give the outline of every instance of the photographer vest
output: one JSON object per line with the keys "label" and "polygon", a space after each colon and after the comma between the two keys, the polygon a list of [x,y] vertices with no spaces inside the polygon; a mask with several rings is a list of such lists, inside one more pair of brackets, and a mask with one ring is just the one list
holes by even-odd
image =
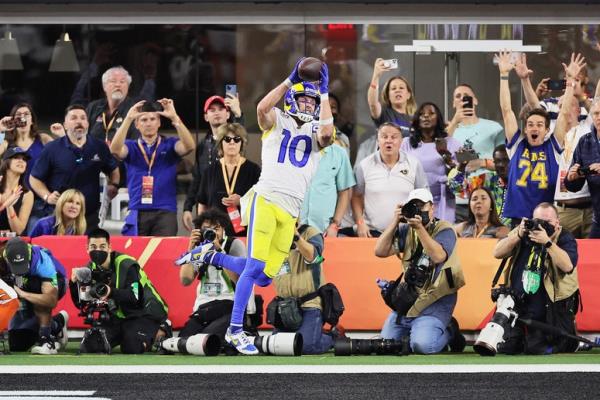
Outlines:
{"label": "photographer vest", "polygon": [[[416,288],[418,293],[418,297],[416,301],[406,314],[407,317],[418,317],[422,311],[442,297],[455,293],[465,284],[465,280],[457,253],[456,246],[444,263],[434,281],[433,279],[435,267],[434,265],[425,283],[422,288]],[[402,258],[403,271],[406,272],[411,263],[411,259],[417,250],[419,244],[417,235],[415,230],[409,227],[404,248],[402,254]],[[433,237],[439,232],[445,229],[453,229],[451,224],[445,221],[439,220],[434,220],[427,229],[428,233]]]}
{"label": "photographer vest", "polygon": [[[113,272],[115,277],[114,287],[118,289],[125,290],[130,289],[125,286],[129,269],[138,267],[139,282],[142,288],[143,298],[143,307],[136,309],[128,309],[126,315],[119,305],[116,314],[117,318],[148,317],[154,320],[160,322],[164,321],[167,317],[168,307],[136,260],[132,257],[128,255],[113,251],[109,256],[111,257],[111,265],[114,266]],[[93,270],[100,268],[93,261],[89,267]]]}
{"label": "photographer vest", "polygon": [[[569,274],[564,272],[553,263],[551,257],[547,256],[545,260],[545,266],[546,270],[544,274],[543,281],[544,286],[549,298],[553,303],[570,297],[579,289],[577,269],[575,265],[573,269]],[[507,285],[510,285],[512,272],[514,268],[512,261],[509,268],[505,271],[505,280]],[[511,255],[514,261],[521,250],[522,242],[520,241],[514,249]],[[518,228],[516,228],[508,234],[511,235],[518,235]],[[556,245],[558,238],[553,241]]]}
{"label": "photographer vest", "polygon": [[[289,257],[282,267],[279,274],[273,278],[273,282],[275,286],[276,295],[285,298],[293,297],[298,298],[314,292],[325,282],[325,278],[322,267],[322,259],[313,264],[307,264],[298,250],[294,249],[289,252]],[[320,234],[319,230],[311,226],[306,225],[299,228],[299,232],[306,241],[314,235]],[[321,297],[317,296],[312,299],[305,302],[300,305],[303,308],[315,308],[322,309]]]}

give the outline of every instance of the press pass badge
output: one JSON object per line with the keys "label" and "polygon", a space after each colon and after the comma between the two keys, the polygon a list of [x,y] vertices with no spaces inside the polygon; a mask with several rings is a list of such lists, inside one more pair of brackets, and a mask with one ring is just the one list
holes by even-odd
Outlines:
{"label": "press pass badge", "polygon": [[565,169],[559,171],[559,176],[560,176],[559,180],[560,184],[560,191],[561,193],[565,193],[568,192],[568,191],[565,184],[565,179],[567,175],[568,170],[567,172]]}
{"label": "press pass badge", "polygon": [[142,177],[142,187],[141,200],[141,204],[152,204],[153,202],[153,183],[154,177],[150,175],[146,175]]}
{"label": "press pass badge", "polygon": [[528,294],[536,294],[539,289],[541,281],[541,273],[538,271],[526,270],[523,271],[522,280],[524,292]]}
{"label": "press pass badge", "polygon": [[227,212],[230,219],[232,223],[235,233],[239,233],[243,231],[245,229],[244,228],[241,224],[241,216],[239,211],[237,207],[233,206],[228,206],[227,208]]}

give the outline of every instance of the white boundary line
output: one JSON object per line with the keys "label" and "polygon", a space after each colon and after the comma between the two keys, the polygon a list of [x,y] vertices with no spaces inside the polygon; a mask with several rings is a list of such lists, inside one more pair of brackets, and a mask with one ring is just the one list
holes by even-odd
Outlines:
{"label": "white boundary line", "polygon": [[520,373],[581,372],[600,372],[600,364],[511,364],[489,365],[468,365],[461,364],[457,365],[337,365],[333,366],[315,365],[166,365],[121,365],[51,366],[12,366],[3,370],[2,374],[107,374],[111,373],[120,374],[161,374],[170,373],[177,374],[186,373],[209,374],[239,374],[262,373],[268,374],[285,373],[322,374],[326,373],[349,374],[374,373],[446,373]]}

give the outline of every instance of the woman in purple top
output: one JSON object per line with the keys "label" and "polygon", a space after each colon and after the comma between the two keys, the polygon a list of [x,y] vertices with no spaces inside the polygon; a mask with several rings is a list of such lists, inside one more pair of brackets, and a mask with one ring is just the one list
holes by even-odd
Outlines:
{"label": "woman in purple top", "polygon": [[460,142],[448,136],[445,130],[444,118],[438,106],[430,102],[426,102],[419,106],[413,117],[411,134],[409,140],[404,140],[401,146],[401,150],[413,155],[419,159],[427,176],[430,190],[434,198],[435,212],[435,217],[451,222],[455,221],[455,200],[454,196],[447,186],[447,173],[455,161],[455,154],[461,146]]}
{"label": "woman in purple top", "polygon": [[29,237],[35,237],[45,235],[84,235],[87,227],[85,216],[85,197],[81,191],[74,189],[68,189],[62,193],[57,202],[53,215],[39,219],[36,223],[31,232]]}

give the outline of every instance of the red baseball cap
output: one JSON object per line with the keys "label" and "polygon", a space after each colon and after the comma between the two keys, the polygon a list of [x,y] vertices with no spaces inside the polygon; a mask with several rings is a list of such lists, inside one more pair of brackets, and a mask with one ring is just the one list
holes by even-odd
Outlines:
{"label": "red baseball cap", "polygon": [[216,95],[210,97],[205,101],[204,108],[204,113],[206,113],[209,108],[213,103],[217,102],[221,104],[225,107],[226,107],[225,102],[223,97]]}

